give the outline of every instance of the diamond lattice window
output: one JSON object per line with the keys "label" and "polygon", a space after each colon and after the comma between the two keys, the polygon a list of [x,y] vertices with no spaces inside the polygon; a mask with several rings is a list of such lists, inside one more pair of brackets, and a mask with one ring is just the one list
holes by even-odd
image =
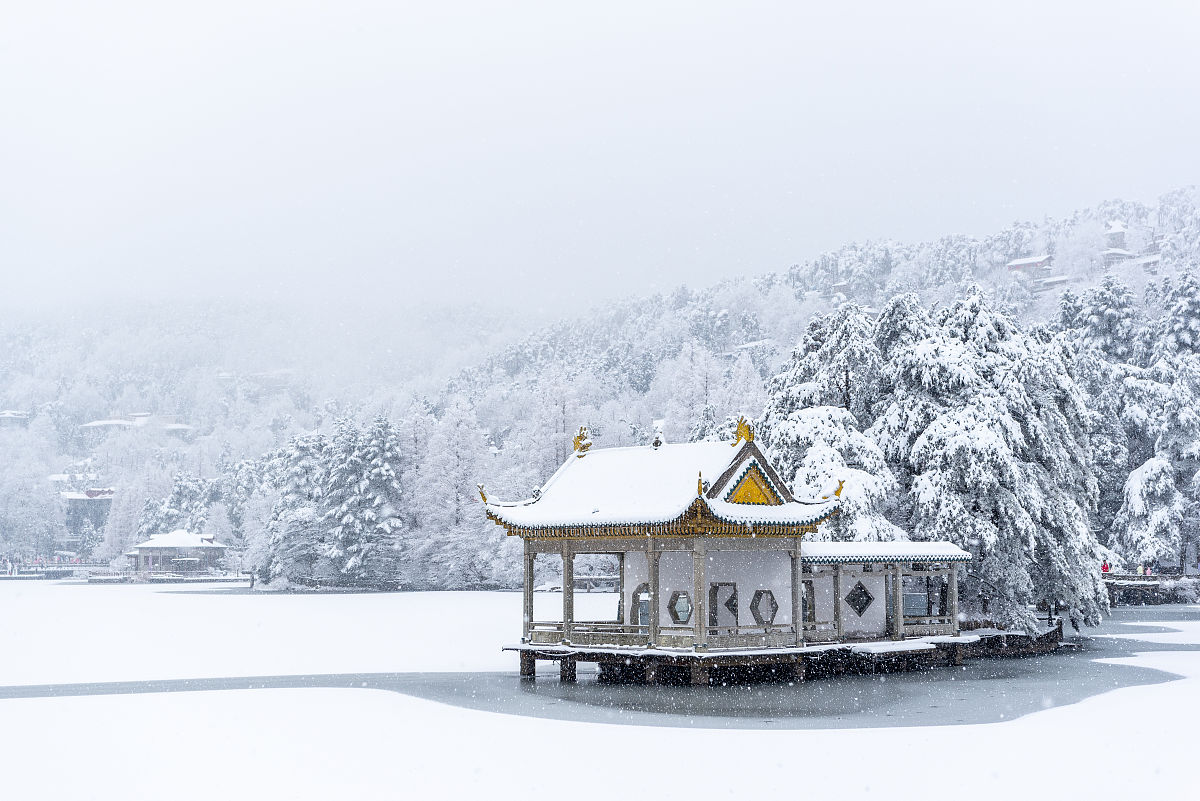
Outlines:
{"label": "diamond lattice window", "polygon": [[860,580],[855,585],[845,597],[846,602],[860,618],[870,606],[874,600],[874,596],[870,593]]}
{"label": "diamond lattice window", "polygon": [[680,625],[688,623],[692,615],[693,607],[689,594],[685,591],[676,591],[670,597],[668,604],[668,611],[671,618],[674,623]]}
{"label": "diamond lattice window", "polygon": [[772,624],[779,608],[771,590],[757,590],[752,599],[750,607],[754,620],[759,624]]}

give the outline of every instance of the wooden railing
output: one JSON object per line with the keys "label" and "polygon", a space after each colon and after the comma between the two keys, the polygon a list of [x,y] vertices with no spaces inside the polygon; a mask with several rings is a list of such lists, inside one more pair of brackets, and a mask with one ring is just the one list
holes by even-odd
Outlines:
{"label": "wooden railing", "polygon": [[948,635],[954,633],[954,617],[947,615],[921,616],[910,616],[906,615],[903,619],[903,635],[908,636],[919,636]]}
{"label": "wooden railing", "polygon": [[[560,644],[565,638],[574,646],[649,646],[651,637],[649,627],[611,622],[575,622],[570,625],[570,636],[566,635],[566,628],[561,621],[533,621],[529,627],[529,640],[535,644]],[[714,648],[740,648],[791,647],[797,644],[796,630],[790,624],[778,625],[757,625],[708,627],[706,634],[707,646]],[[690,625],[661,625],[654,646],[666,648],[693,648],[696,644],[695,628]]]}

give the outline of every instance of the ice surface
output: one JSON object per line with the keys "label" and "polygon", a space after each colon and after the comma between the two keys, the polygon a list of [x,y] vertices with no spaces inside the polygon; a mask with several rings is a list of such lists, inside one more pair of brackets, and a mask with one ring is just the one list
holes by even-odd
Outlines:
{"label": "ice surface", "polygon": [[[515,656],[497,652],[519,625],[520,593],[439,593],[276,596],[223,591],[214,595],[160,586],[97,586],[0,582],[1,685],[165,676],[236,676],[252,671],[500,670],[495,681],[550,711],[540,716],[504,714],[377,689],[319,688],[218,690],[0,699],[0,770],[5,798],[163,799],[264,798],[317,799],[478,798],[499,801],[603,781],[629,787],[652,787],[655,798],[770,797],[800,785],[812,797],[918,799],[939,786],[981,801],[1012,798],[1035,786],[1039,798],[1131,798],[1154,792],[1181,798],[1194,783],[1192,721],[1200,712],[1200,622],[1195,608],[1170,620],[1166,610],[1145,610],[1138,626],[1118,626],[1104,636],[1130,643],[1129,657],[1099,660],[1122,669],[1163,671],[1148,679],[1056,707],[1054,676],[1039,680],[1047,708],[1003,723],[890,726],[892,711],[878,712],[881,728],[838,725],[812,729],[773,729],[771,719],[743,718],[732,728],[698,726],[678,713],[653,726],[615,725],[623,711],[602,707],[614,724],[570,719],[572,691],[544,697],[516,678]],[[952,709],[905,708],[914,723],[962,714],[1004,697],[1034,665],[1067,670],[1086,654],[1017,660],[984,660],[980,665],[995,676],[968,683],[950,669],[920,675],[812,681],[792,690],[820,704],[850,693],[896,694],[901,685],[941,689]],[[731,746],[754,755],[753,770],[676,770],[684,756],[719,753]],[[618,779],[597,775],[596,756],[612,752],[614,742],[626,753],[666,757],[622,760]],[[767,687],[726,692],[730,703],[790,689]],[[1119,722],[1119,751],[1112,769],[1095,769],[1097,755],[1114,754],[1114,721]],[[668,688],[630,687],[626,694],[669,693]],[[552,679],[538,679],[537,688],[558,688]]]}

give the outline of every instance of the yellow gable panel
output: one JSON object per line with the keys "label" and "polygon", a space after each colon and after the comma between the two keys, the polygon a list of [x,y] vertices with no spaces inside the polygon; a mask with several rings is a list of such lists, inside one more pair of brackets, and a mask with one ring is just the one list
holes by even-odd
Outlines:
{"label": "yellow gable panel", "polygon": [[741,504],[766,505],[780,505],[784,503],[757,465],[751,464],[730,493],[726,497],[729,502]]}

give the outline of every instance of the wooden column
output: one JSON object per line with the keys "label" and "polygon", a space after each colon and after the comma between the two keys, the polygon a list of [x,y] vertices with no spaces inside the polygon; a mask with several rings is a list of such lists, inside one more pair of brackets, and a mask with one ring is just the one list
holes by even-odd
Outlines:
{"label": "wooden column", "polygon": [[572,631],[574,619],[574,586],[573,563],[574,555],[569,542],[564,541],[561,548],[563,577],[562,581],[563,603],[563,643],[570,643],[572,636]]}
{"label": "wooden column", "polygon": [[844,630],[842,606],[843,606],[843,584],[842,577],[843,569],[841,563],[834,566],[834,575],[833,579],[834,587],[834,619],[837,639],[840,641],[844,639]]}
{"label": "wooden column", "polygon": [[892,571],[893,581],[893,623],[892,640],[898,640],[904,639],[903,585],[901,567],[900,563],[895,563]]}
{"label": "wooden column", "polygon": [[948,612],[952,619],[953,633],[959,635],[959,626],[958,611],[959,607],[958,588],[958,569],[956,564],[952,564],[948,576],[947,602]]}
{"label": "wooden column", "polygon": [[795,634],[795,642],[798,647],[804,642],[803,619],[803,610],[801,598],[802,581],[801,562],[801,555],[799,547],[790,552],[791,564],[791,613]]}
{"label": "wooden column", "polygon": [[531,625],[534,613],[533,602],[534,572],[535,558],[536,554],[532,551],[530,542],[526,539],[525,544],[523,582],[523,610],[522,643],[528,643],[530,638]]}
{"label": "wooden column", "polygon": [[573,657],[562,657],[560,660],[560,683],[574,683],[576,680],[576,659]]}
{"label": "wooden column", "polygon": [[617,623],[623,625],[625,621],[624,569],[625,557],[625,553],[621,552],[617,554],[618,560],[618,577],[617,588],[618,600]]}
{"label": "wooden column", "polygon": [[[693,547],[693,603],[694,642],[696,650],[704,650],[707,646],[707,586],[706,581],[707,545],[704,539],[696,536]],[[707,685],[707,671],[703,682]]]}
{"label": "wooden column", "polygon": [[660,580],[659,561],[661,553],[650,548],[647,552],[649,579],[649,636],[648,647],[656,647],[659,636],[660,616]]}
{"label": "wooden column", "polygon": [[536,659],[533,652],[525,651],[520,651],[520,676],[523,678],[534,678],[536,675]]}

